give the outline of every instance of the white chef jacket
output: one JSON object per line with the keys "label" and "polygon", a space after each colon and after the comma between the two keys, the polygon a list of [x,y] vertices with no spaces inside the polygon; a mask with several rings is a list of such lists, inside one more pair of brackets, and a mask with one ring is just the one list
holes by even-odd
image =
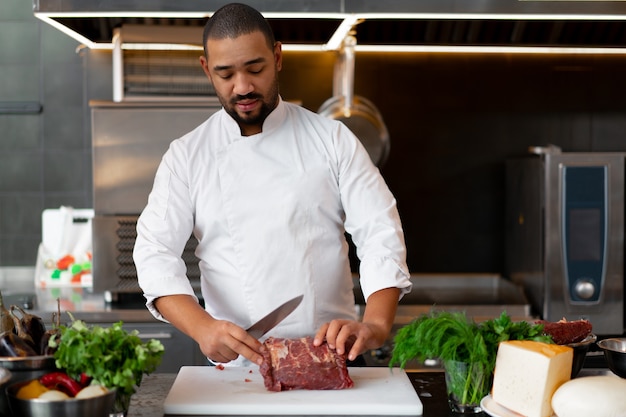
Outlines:
{"label": "white chef jacket", "polygon": [[146,297],[146,306],[156,318],[166,321],[155,308],[153,302],[158,297],[174,294],[195,295],[186,275],[186,267],[180,256],[192,231],[199,242],[195,255],[200,259],[201,289],[207,311],[215,318],[228,320],[246,328],[287,300],[300,294],[306,295],[299,307],[266,336],[295,337],[314,334],[322,323],[335,319],[356,319],[356,313],[345,232],[351,233],[360,261],[360,279],[365,298],[379,289],[398,287],[405,293],[410,291],[404,239],[395,200],[365,149],[345,125],[280,99],[278,106],[266,119],[261,134],[242,136],[238,124],[222,109],[188,134],[172,142],[161,162],[145,209],[138,220],[134,259],[137,267],[139,283]]}

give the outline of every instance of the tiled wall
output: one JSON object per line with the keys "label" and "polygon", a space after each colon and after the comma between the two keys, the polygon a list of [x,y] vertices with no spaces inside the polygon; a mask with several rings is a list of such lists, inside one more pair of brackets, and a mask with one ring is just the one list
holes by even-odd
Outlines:
{"label": "tiled wall", "polygon": [[75,51],[78,45],[74,40],[36,19],[32,12],[32,2],[27,0],[2,0],[0,6],[0,102],[15,104],[22,102],[39,103],[42,109],[40,113],[14,114],[6,111],[0,114],[0,266],[34,265],[38,245],[41,239],[41,214],[43,209],[69,205],[76,207],[91,207],[90,144],[85,125],[84,106],[83,58]]}

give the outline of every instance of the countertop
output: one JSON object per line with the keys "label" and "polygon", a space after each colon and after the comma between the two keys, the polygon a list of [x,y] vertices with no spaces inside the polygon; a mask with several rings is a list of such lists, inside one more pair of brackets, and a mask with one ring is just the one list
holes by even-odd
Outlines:
{"label": "countertop", "polygon": [[[156,417],[163,416],[163,403],[176,377],[175,373],[158,373],[145,376],[138,392],[133,395],[127,417]],[[417,372],[407,371],[412,384],[419,396],[424,408],[423,417],[452,417],[457,415],[450,411],[446,396],[444,375],[443,371],[423,371]],[[475,416],[480,417],[486,415],[481,413]],[[168,414],[167,417],[175,417]]]}
{"label": "countertop", "polygon": [[[407,369],[407,374],[423,405],[423,417],[458,417],[462,416],[451,411],[447,402],[447,397],[443,370],[424,370],[416,371]],[[165,415],[162,410],[165,399],[175,380],[177,373],[156,373],[145,377],[138,391],[133,395],[127,417],[177,417],[172,415]],[[600,375],[605,375],[611,372],[607,369],[583,369],[577,377]],[[477,417],[488,417],[486,413],[473,414]]]}
{"label": "countertop", "polygon": [[[35,268],[25,267],[6,268],[0,268],[0,286],[5,306],[9,306],[15,304],[27,309],[31,313],[40,316],[46,323],[50,320],[52,313],[57,311],[57,300],[59,300],[62,313],[69,311],[77,319],[81,319],[88,323],[113,323],[121,320],[126,323],[161,323],[153,317],[141,301],[124,305],[106,302],[104,294],[95,292],[90,287],[44,287],[36,286],[34,280]],[[68,316],[62,315],[65,319],[69,320]]]}

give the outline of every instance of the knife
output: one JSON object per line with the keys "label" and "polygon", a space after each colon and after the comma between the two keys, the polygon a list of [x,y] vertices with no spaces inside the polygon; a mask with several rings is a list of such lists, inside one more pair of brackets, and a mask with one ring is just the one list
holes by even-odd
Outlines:
{"label": "knife", "polygon": [[284,303],[280,306],[255,323],[246,330],[249,334],[257,339],[265,334],[277,325],[290,314],[294,311],[301,302],[304,295],[300,295]]}

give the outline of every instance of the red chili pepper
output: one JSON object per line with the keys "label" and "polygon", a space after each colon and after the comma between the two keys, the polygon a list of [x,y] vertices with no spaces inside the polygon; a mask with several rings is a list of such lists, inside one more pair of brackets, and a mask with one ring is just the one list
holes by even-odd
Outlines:
{"label": "red chili pepper", "polygon": [[40,377],[39,381],[45,386],[50,389],[57,389],[64,392],[71,397],[73,397],[83,388],[79,383],[64,372],[51,372]]}
{"label": "red chili pepper", "polygon": [[79,383],[82,387],[86,387],[87,386],[91,383],[92,377],[88,376],[85,372],[81,373]]}

